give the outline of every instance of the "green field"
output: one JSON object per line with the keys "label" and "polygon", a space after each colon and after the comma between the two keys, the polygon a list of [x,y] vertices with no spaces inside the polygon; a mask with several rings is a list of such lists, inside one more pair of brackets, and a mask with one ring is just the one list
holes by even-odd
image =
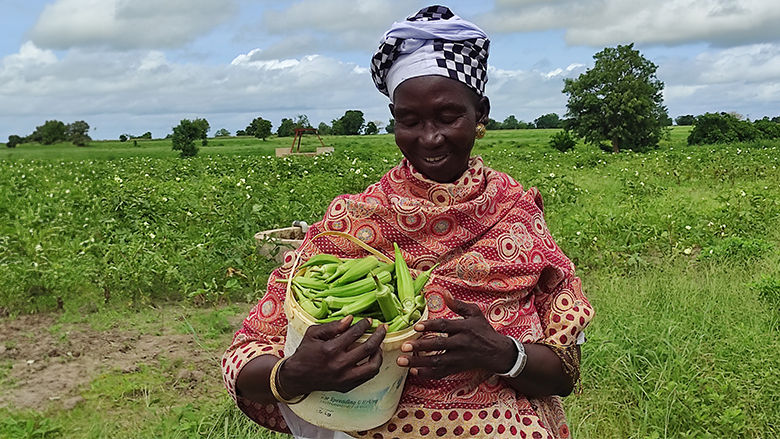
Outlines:
{"label": "green field", "polygon": [[[234,437],[258,437],[258,430],[233,407],[222,388],[217,361],[245,312],[262,295],[266,278],[275,265],[257,255],[253,236],[257,231],[289,225],[293,220],[318,221],[333,196],[360,191],[397,163],[401,157],[390,136],[324,137],[335,152],[321,157],[274,158],[273,149],[290,145],[291,139],[216,138],[193,159],[179,159],[168,141],[93,142],[90,147],[22,145],[14,149],[0,148],[0,317],[0,380],[0,399],[0,438],[11,437]],[[581,392],[564,400],[575,438],[777,437],[780,433],[780,182],[780,141],[687,147],[687,128],[675,128],[657,151],[641,154],[627,152],[615,155],[581,144],[572,152],[560,153],[546,145],[554,130],[491,131],[474,149],[490,165],[543,192],[547,222],[561,248],[573,259],[597,314],[583,349]],[[79,379],[66,373],[69,366],[82,368]],[[63,389],[47,376],[68,378]],[[311,150],[320,142],[306,137],[303,145]],[[48,385],[47,394],[26,391]],[[167,347],[152,356],[149,346]]]}

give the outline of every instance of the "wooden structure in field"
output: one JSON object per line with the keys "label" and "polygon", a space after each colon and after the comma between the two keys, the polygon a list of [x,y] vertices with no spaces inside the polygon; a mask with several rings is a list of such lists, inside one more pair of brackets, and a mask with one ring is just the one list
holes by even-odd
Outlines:
{"label": "wooden structure in field", "polygon": [[[295,135],[291,146],[289,149],[285,148],[276,148],[276,156],[279,157],[290,155],[295,155],[312,156],[329,152],[333,152],[333,147],[326,147],[316,128],[295,128]],[[316,152],[310,153],[301,153],[300,148],[303,136],[306,133],[312,133],[316,135],[322,146],[316,148]]]}

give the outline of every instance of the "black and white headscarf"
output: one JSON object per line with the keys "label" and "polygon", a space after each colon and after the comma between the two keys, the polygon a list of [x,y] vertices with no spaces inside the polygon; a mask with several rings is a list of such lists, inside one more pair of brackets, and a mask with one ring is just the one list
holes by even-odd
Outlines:
{"label": "black and white headscarf", "polygon": [[487,62],[489,50],[489,40],[485,32],[474,24],[459,17],[443,6],[429,6],[402,22],[397,22],[386,32],[378,49],[372,58],[371,65],[372,77],[377,88],[392,100],[395,88],[405,80],[419,76],[436,75],[448,77],[463,83],[472,89],[479,95],[483,95],[487,79]]}

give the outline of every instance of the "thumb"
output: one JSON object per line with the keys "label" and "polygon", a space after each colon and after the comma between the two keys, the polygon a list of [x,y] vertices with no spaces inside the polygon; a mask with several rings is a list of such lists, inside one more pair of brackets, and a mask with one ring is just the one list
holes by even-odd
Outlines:
{"label": "thumb", "polygon": [[447,294],[443,296],[447,307],[457,314],[464,317],[474,317],[483,316],[483,315],[479,307],[475,304],[462,301],[455,299],[451,294]]}

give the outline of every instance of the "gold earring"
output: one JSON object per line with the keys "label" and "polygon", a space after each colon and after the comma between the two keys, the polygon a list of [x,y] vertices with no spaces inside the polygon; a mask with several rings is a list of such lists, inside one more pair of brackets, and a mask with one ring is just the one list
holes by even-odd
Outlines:
{"label": "gold earring", "polygon": [[480,123],[479,122],[476,126],[476,139],[480,139],[484,137],[486,133],[486,128],[484,124]]}

